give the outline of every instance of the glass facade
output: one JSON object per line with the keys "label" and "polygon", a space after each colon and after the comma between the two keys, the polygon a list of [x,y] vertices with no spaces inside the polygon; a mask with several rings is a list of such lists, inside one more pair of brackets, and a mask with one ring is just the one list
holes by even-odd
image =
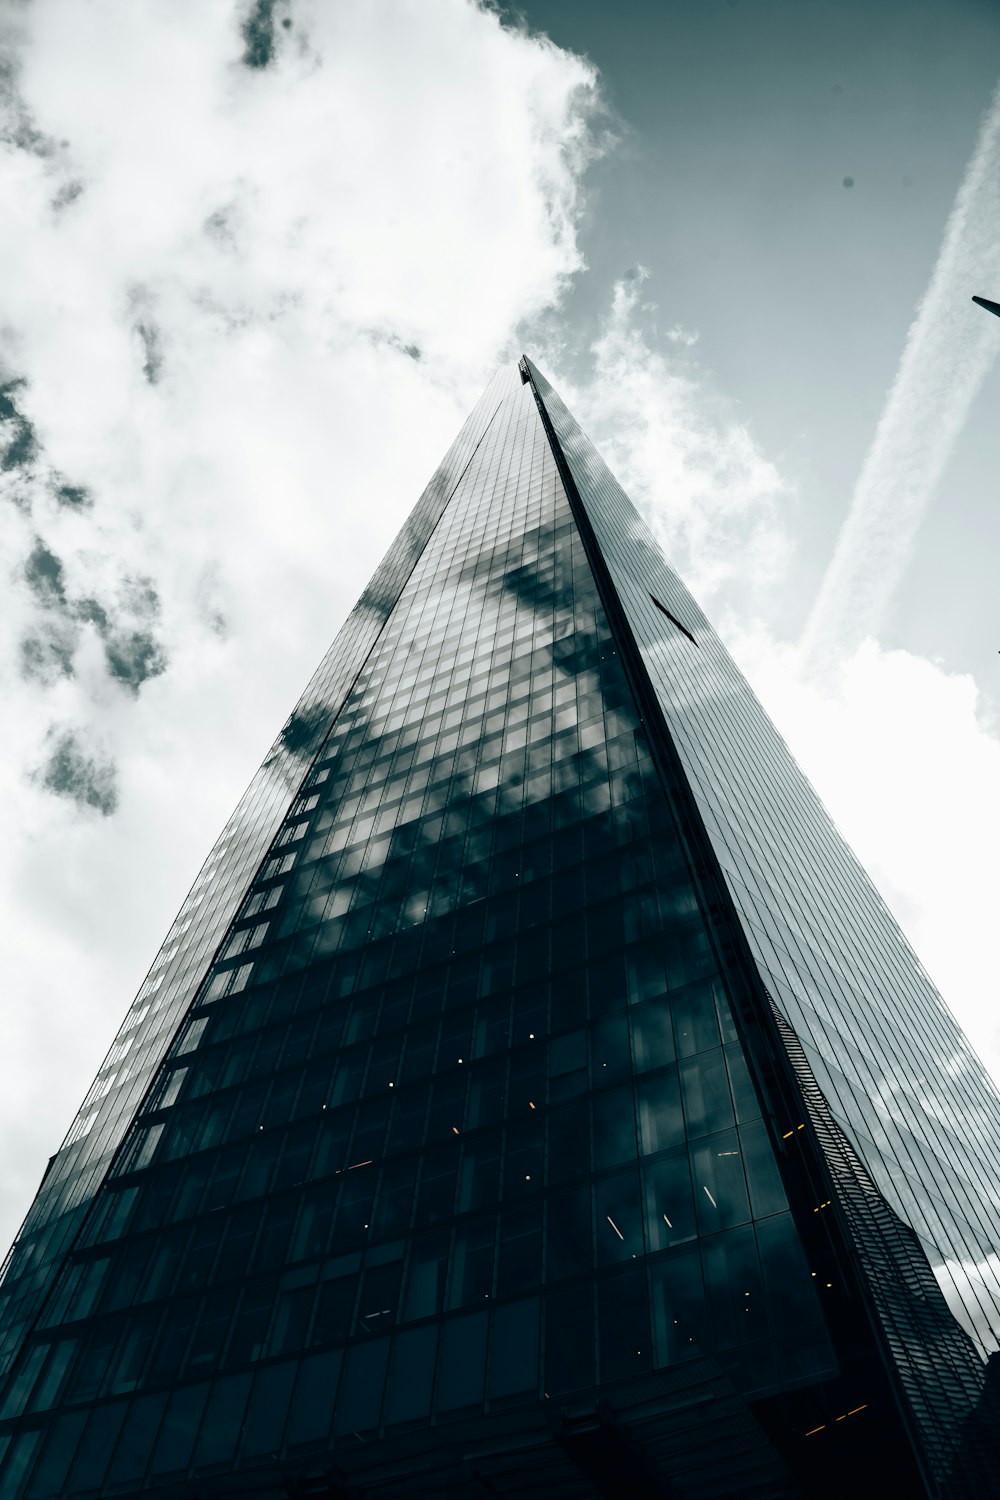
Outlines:
{"label": "glass facade", "polygon": [[[0,1495],[13,1497],[182,1494],[827,1496],[863,1475],[905,1494],[977,1494],[984,1363],[995,1327],[988,1260],[997,1248],[996,1094],[772,728],[596,454],[535,368],[525,360],[494,379],[338,638],[212,854],[29,1214],[0,1287],[7,1376],[0,1402]],[[903,1038],[887,1024],[903,1004],[916,1019]]]}

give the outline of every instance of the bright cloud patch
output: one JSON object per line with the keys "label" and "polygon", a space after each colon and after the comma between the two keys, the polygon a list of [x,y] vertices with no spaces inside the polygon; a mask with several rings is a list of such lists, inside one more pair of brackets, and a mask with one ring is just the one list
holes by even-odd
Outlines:
{"label": "bright cloud patch", "polygon": [[638,266],[617,284],[593,349],[592,377],[579,387],[557,381],[566,400],[652,528],[664,551],[706,608],[719,598],[750,600],[788,566],[791,550],[783,513],[793,497],[774,464],[765,457],[748,430],[689,354],[698,334],[669,325],[658,339],[654,324],[657,308],[644,300],[647,272]]}
{"label": "bright cloud patch", "polygon": [[996,892],[995,851],[1000,841],[1000,742],[981,716],[975,681],[903,650],[885,650],[871,639],[843,658],[829,681],[801,675],[799,654],[758,628],[742,631],[731,622],[728,642],[838,827],[861,860],[993,1077],[1000,1077],[1000,1031],[994,949]]}
{"label": "bright cloud patch", "polygon": [[0,654],[9,748],[3,775],[8,1018],[0,1130],[20,1146],[0,1186],[0,1240],[9,1235],[192,875],[313,666],[408,510],[521,321],[552,305],[581,262],[576,240],[581,173],[601,144],[593,68],[465,0],[220,3],[180,0],[136,6],[51,0],[7,22],[0,174],[5,220],[0,256],[0,554],[6,603]]}

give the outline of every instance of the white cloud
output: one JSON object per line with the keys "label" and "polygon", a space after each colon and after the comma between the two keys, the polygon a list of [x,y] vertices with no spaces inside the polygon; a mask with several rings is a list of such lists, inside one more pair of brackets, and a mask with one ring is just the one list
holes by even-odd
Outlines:
{"label": "white cloud", "polygon": [[688,353],[698,333],[668,326],[660,340],[655,323],[656,308],[643,299],[648,272],[640,265],[618,282],[594,343],[589,378],[578,384],[552,375],[561,394],[647,520],[662,548],[706,607],[722,597],[750,601],[788,566],[791,548],[784,512],[795,498],[775,466],[763,454],[743,421]]}
{"label": "white cloud", "polygon": [[576,239],[581,173],[600,143],[599,102],[591,66],[461,0],[392,0],[280,6],[256,42],[261,68],[244,65],[246,5],[160,0],[140,6],[51,0],[8,23],[15,80],[0,163],[6,229],[0,245],[0,428],[4,631],[0,633],[8,741],[3,769],[5,949],[2,1237],[8,1239],[200,861],[317,660],[523,319],[553,304],[581,261]]}

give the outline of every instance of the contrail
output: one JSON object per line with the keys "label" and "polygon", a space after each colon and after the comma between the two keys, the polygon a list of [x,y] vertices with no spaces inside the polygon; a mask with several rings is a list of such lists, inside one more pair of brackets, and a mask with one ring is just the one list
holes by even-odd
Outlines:
{"label": "contrail", "polygon": [[849,511],[801,640],[803,662],[817,667],[833,653],[848,651],[878,630],[894,590],[908,566],[918,528],[975,397],[1000,348],[996,324],[971,303],[971,295],[1000,285],[1000,89],[997,85],[949,217],[931,279],[911,325],[900,363],[855,489]]}

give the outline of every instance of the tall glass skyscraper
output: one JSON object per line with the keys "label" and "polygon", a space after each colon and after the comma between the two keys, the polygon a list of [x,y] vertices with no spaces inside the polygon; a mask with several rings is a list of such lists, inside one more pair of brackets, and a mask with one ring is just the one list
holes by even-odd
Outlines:
{"label": "tall glass skyscraper", "polygon": [[1000,1297],[1000,1103],[996,1090],[743,679],[608,470],[540,373],[526,358],[491,382],[314,677],[204,866],[39,1191],[3,1270],[0,1495],[6,1500],[124,1495],[406,1497],[677,1497],[992,1496]]}

